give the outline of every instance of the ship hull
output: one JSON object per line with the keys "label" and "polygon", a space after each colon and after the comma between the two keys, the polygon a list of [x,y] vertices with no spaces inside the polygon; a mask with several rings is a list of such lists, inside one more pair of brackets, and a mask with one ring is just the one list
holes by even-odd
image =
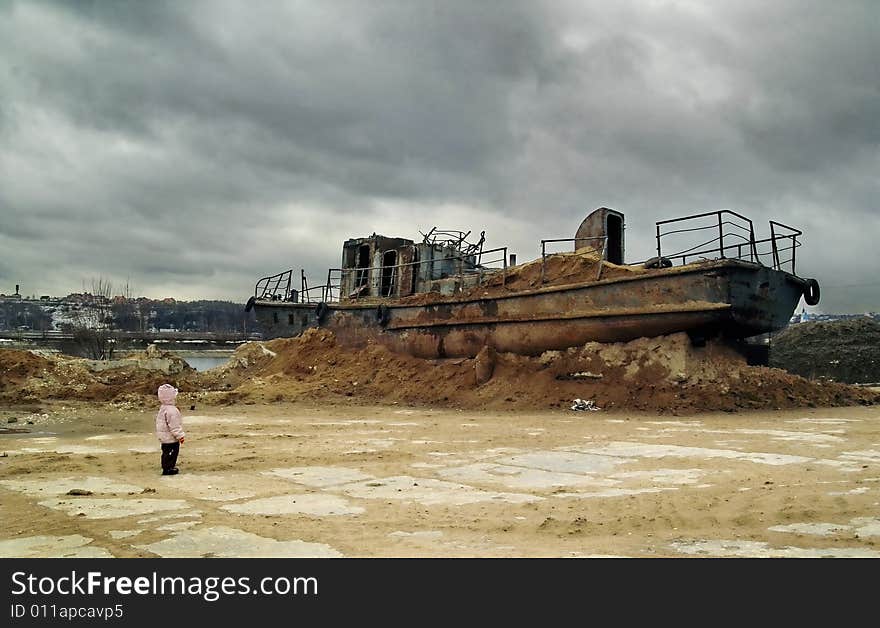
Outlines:
{"label": "ship hull", "polygon": [[384,344],[393,350],[425,358],[473,357],[485,346],[517,354],[536,355],[549,350],[559,350],[592,342],[617,342],[681,332],[699,336],[723,335],[732,338],[745,338],[785,327],[804,292],[804,280],[787,273],[740,260],[718,260],[685,266],[655,270],[624,277],[514,292],[483,298],[445,299],[425,304],[411,304],[394,302],[309,304],[258,300],[253,304],[264,338],[295,336],[310,328],[320,327],[333,331],[343,345],[360,346],[369,341]]}

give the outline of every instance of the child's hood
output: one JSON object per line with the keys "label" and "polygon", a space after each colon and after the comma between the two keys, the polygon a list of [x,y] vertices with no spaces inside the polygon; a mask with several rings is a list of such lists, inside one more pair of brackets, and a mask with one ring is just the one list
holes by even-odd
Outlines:
{"label": "child's hood", "polygon": [[158,389],[158,397],[160,402],[165,405],[173,405],[178,394],[178,390],[169,384],[162,384]]}

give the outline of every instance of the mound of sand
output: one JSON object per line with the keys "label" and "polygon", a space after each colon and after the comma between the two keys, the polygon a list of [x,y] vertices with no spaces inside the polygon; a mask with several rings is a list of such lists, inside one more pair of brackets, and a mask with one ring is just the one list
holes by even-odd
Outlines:
{"label": "mound of sand", "polygon": [[770,364],[796,374],[811,378],[821,377],[841,382],[854,383],[880,383],[880,323],[868,318],[823,322],[806,322],[790,326],[773,337],[770,353]]}
{"label": "mound of sand", "polygon": [[0,350],[0,400],[12,403],[29,403],[45,399],[71,399],[107,401],[125,397],[154,394],[160,384],[167,382],[179,387],[187,385],[193,378],[195,371],[184,360],[169,352],[163,352],[152,347],[141,354],[118,360],[99,361],[72,357],[61,354],[41,354],[20,350]]}
{"label": "mound of sand", "polygon": [[52,361],[33,352],[13,349],[4,349],[0,354],[0,393],[17,390],[31,378],[38,377],[52,368]]}
{"label": "mound of sand", "polygon": [[[549,254],[543,262],[543,283],[542,279],[542,261],[539,259],[508,267],[505,272],[491,271],[485,275],[481,284],[467,289],[461,294],[451,295],[444,295],[434,292],[416,294],[399,299],[399,303],[410,305],[431,303],[440,301],[503,295],[513,291],[525,290],[605,279],[650,272],[641,267],[616,265],[603,260],[593,248],[584,248],[574,252]],[[601,277],[599,272],[601,264]]]}
{"label": "mound of sand", "polygon": [[199,374],[199,384],[203,387],[218,390],[228,390],[236,387],[248,379],[258,370],[267,364],[271,359],[276,357],[276,353],[269,349],[261,342],[248,342],[239,346],[230,358],[223,364]]}
{"label": "mound of sand", "polygon": [[312,328],[297,338],[275,339],[263,347],[272,354],[226,383],[234,384],[235,397],[264,401],[296,400],[323,401],[355,400],[367,403],[394,403],[471,408],[542,409],[569,406],[574,398],[590,399],[601,407],[686,413],[695,411],[842,405],[880,402],[878,394],[841,384],[812,382],[777,369],[749,366],[741,355],[723,343],[710,343],[703,347],[693,347],[685,333],[612,344],[592,343],[560,352],[546,352],[537,358],[485,351],[473,359],[425,360],[391,352],[383,346],[368,343],[363,349],[355,350],[340,346],[332,332]]}
{"label": "mound of sand", "polygon": [[132,401],[140,395],[140,403],[153,404],[156,387],[166,381],[208,403],[295,401],[409,405],[485,409],[531,409],[568,408],[575,398],[591,400],[601,408],[655,411],[680,414],[701,411],[870,404],[880,402],[877,392],[833,382],[814,382],[779,369],[750,366],[740,354],[721,341],[694,348],[685,333],[612,344],[591,343],[563,351],[551,351],[535,357],[501,353],[486,349],[473,359],[426,360],[392,352],[383,346],[371,343],[358,350],[342,346],[331,331],[312,328],[298,337],[243,344],[226,364],[206,372],[155,370],[144,366],[157,366],[156,355],[97,370],[86,359],[46,358],[20,351],[0,351],[0,371],[4,384],[0,392],[3,399],[30,402],[45,398]]}
{"label": "mound of sand", "polygon": [[593,248],[584,248],[574,252],[548,255],[544,261],[543,268],[544,280],[542,284],[542,261],[539,259],[507,268],[506,279],[496,273],[485,283],[484,288],[502,288],[502,282],[505,290],[521,290],[574,283],[600,279],[606,279],[648,272],[641,267],[616,265],[601,259],[600,255]]}

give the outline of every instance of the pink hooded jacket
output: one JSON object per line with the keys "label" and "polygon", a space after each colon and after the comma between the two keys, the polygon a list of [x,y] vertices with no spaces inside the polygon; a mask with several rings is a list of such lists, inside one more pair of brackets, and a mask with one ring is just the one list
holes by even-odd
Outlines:
{"label": "pink hooded jacket", "polygon": [[179,410],[174,404],[179,391],[169,384],[163,384],[158,389],[158,395],[161,405],[156,417],[156,434],[159,440],[163,443],[174,443],[185,437],[185,433],[182,424],[182,416]]}

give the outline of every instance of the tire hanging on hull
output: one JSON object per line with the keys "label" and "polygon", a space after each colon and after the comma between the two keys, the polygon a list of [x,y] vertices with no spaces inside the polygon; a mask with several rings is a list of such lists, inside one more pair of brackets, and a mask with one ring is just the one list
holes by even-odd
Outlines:
{"label": "tire hanging on hull", "polygon": [[804,298],[807,305],[813,306],[818,304],[820,299],[820,288],[817,280],[813,278],[809,278],[803,292]]}

